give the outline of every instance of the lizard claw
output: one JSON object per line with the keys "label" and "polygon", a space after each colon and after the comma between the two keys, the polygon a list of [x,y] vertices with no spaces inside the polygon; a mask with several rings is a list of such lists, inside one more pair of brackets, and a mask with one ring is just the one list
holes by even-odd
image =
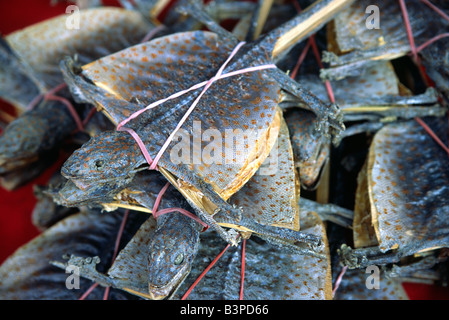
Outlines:
{"label": "lizard claw", "polygon": [[319,116],[316,127],[316,130],[329,137],[333,136],[333,142],[336,146],[340,141],[342,132],[345,130],[345,126],[343,122],[343,116],[341,110],[338,105],[332,103],[329,107],[328,112],[320,115]]}
{"label": "lizard claw", "polygon": [[345,244],[341,244],[343,245],[337,251],[340,258],[343,266],[347,266],[349,269],[353,269],[360,268],[368,262],[367,257],[363,255],[359,255],[350,247]]}

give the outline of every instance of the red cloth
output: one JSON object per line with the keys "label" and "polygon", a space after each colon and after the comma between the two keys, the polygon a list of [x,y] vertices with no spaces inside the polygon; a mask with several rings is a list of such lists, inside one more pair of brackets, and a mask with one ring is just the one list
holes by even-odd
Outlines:
{"label": "red cloth", "polygon": [[[57,168],[57,164],[48,169],[44,174],[33,181],[14,191],[10,192],[0,188],[0,264],[19,247],[32,239],[40,233],[31,223],[31,213],[36,201],[33,194],[32,187],[33,184],[45,184],[53,173]],[[57,15],[64,14],[67,5],[63,0],[54,6],[50,6],[50,0],[24,0],[20,1],[0,1],[0,33],[6,35],[14,31]],[[413,284],[407,283],[403,285],[410,299],[426,300],[427,299],[442,299],[449,300],[449,289],[440,287],[421,284]],[[0,100],[0,110],[5,110],[10,112],[11,108],[8,104]],[[106,5],[118,6],[117,1],[109,0],[102,3]]]}
{"label": "red cloth", "polygon": [[[32,188],[33,184],[45,184],[58,165],[53,165],[44,174],[33,181],[14,191],[10,192],[0,187],[0,264],[19,247],[40,233],[31,223],[31,213],[36,202]],[[53,6],[50,5],[50,0],[23,0],[21,1],[0,1],[0,33],[5,36],[12,32],[26,27],[57,15],[64,14],[67,4],[64,0]],[[12,113],[13,108],[5,102],[0,99],[0,110]],[[105,4],[118,6],[117,1],[104,1]]]}

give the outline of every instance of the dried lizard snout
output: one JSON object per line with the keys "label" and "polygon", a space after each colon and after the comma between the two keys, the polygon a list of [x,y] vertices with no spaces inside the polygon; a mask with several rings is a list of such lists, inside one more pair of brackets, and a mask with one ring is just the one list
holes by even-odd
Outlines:
{"label": "dried lizard snout", "polygon": [[199,237],[198,224],[190,218],[178,213],[164,215],[158,218],[158,227],[153,238],[150,243],[149,250],[148,266],[149,274],[148,283],[150,295],[157,299],[162,299],[172,294],[183,281],[190,271],[192,262],[198,251],[199,245]]}
{"label": "dried lizard snout", "polygon": [[66,178],[74,181],[78,181],[78,185],[82,188],[90,184],[84,181],[103,181],[126,177],[128,175],[133,175],[133,169],[137,168],[143,158],[133,142],[126,132],[114,132],[106,131],[92,138],[81,148],[75,151],[64,164],[61,170],[62,175]]}

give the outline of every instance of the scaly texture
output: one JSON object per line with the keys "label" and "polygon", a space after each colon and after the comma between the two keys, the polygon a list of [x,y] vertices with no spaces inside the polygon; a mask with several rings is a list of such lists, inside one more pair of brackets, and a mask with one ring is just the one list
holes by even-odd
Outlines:
{"label": "scaly texture", "polygon": [[70,16],[62,15],[11,33],[5,39],[20,59],[32,69],[36,78],[40,80],[42,89],[50,89],[64,82],[59,68],[59,63],[64,57],[77,55],[80,62],[86,63],[139,42],[152,26],[144,20],[142,16],[136,12],[110,7],[112,8],[93,8],[79,11],[79,25],[73,24],[76,18],[75,13]]}
{"label": "scaly texture", "polygon": [[[50,261],[55,260],[60,261],[65,254],[70,253],[86,256],[99,256],[101,260],[100,270],[104,270],[110,264],[116,236],[123,214],[119,212],[105,215],[92,211],[83,211],[59,222],[28,243],[21,247],[0,266],[0,299],[61,299],[76,300],[88,289],[92,282],[85,279],[80,279],[80,289],[69,290],[66,286],[66,280],[70,274],[51,265]],[[129,295],[113,290],[110,297],[114,299],[129,299]],[[94,299],[101,299],[105,289],[97,289],[88,297]],[[132,222],[125,231],[124,240],[135,232],[135,226]],[[139,214],[136,218],[142,217]]]}
{"label": "scaly texture", "polygon": [[[368,183],[373,222],[379,242],[379,246],[382,252],[396,248],[403,254],[412,254],[418,251],[434,247],[447,247],[449,239],[447,217],[449,210],[447,202],[449,195],[449,189],[448,156],[443,150],[424,130],[415,120],[387,125],[375,135],[369,154],[368,171]],[[444,118],[423,118],[447,146],[448,141],[447,136],[448,129],[447,122]]]}

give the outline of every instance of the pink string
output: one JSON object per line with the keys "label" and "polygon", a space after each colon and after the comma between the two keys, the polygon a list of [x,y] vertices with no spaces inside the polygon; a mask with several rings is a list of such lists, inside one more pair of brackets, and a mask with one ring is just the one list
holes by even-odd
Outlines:
{"label": "pink string", "polygon": [[[122,236],[124,231],[125,225],[129,215],[129,210],[127,209],[124,214],[116,239],[114,250],[114,253],[112,259],[112,263],[114,262],[117,256],[120,243],[121,239]],[[104,295],[103,300],[107,300],[108,298],[110,287],[106,287]]]}
{"label": "pink string", "polygon": [[45,93],[38,94],[28,105],[26,108],[27,110],[31,110],[32,109],[37,105],[40,100],[40,99],[44,98],[44,100],[47,100],[47,97],[53,95],[64,88],[68,86],[67,85],[66,83],[62,83],[51,89]]}
{"label": "pink string", "polygon": [[[158,162],[177,132],[184,123],[196,106],[201,98],[207,90],[215,81],[226,78],[245,73],[263,70],[277,67],[273,64],[270,64],[246,68],[224,74],[222,73],[228,63],[245,43],[246,42],[240,42],[234,49],[226,61],[220,68],[215,76],[208,80],[197,84],[185,90],[175,93],[168,97],[154,102],[142,109],[136,112],[118,124],[117,129],[119,131],[124,130],[131,134],[136,141],[144,156],[150,166],[150,170],[155,170]],[[174,99],[191,91],[203,87],[205,87],[189,108],[161,148],[153,161],[144,144],[133,129],[122,127],[131,120],[137,117],[144,112],[157,106],[169,100]]]}
{"label": "pink string", "polygon": [[341,283],[342,279],[348,268],[347,266],[344,266],[341,271],[337,279],[336,280],[334,288],[332,292],[334,298],[336,292],[338,289]]}
{"label": "pink string", "polygon": [[309,50],[311,43],[310,41],[307,41],[306,45],[302,52],[301,53],[295,66],[291,73],[290,77],[293,79],[295,79],[298,71],[306,56]]}
{"label": "pink string", "polygon": [[158,210],[158,208],[163,195],[164,195],[166,191],[170,185],[170,184],[168,181],[163,188],[162,188],[157,196],[154,204],[152,210],[153,216]]}
{"label": "pink string", "polygon": [[[315,40],[314,35],[311,35],[309,40],[311,43],[312,49],[316,58],[317,62],[321,69],[325,68],[324,67],[321,60],[317,45]],[[329,100],[333,103],[335,103],[335,97],[331,84],[329,80],[326,80],[325,83],[326,90],[328,94],[329,98]]]}
{"label": "pink string", "polygon": [[201,224],[204,228],[202,232],[206,231],[209,227],[208,225],[201,220],[195,215],[184,209],[180,208],[168,208],[160,210],[158,210],[159,205],[164,194],[170,185],[168,181],[165,186],[162,188],[157,197],[153,206],[152,211],[153,216],[154,216],[156,220],[160,215],[173,212],[178,212],[185,215],[190,218]]}
{"label": "pink string", "polygon": [[[423,69],[417,53],[419,50],[415,46],[413,33],[410,24],[408,13],[405,4],[404,0],[399,0],[399,1],[404,19],[405,24],[412,52],[415,58],[415,61],[421,71]],[[446,152],[449,154],[449,148],[443,143],[432,129],[419,117],[415,117],[415,119],[425,130],[444,150]],[[429,40],[424,44],[420,46],[420,48],[428,45],[441,38],[446,36],[446,34],[442,34]],[[434,10],[438,13],[442,11],[435,6],[428,2],[420,0],[430,6]],[[423,75],[426,80],[426,74],[423,74]],[[448,16],[443,13],[446,17]]]}
{"label": "pink string", "polygon": [[30,103],[26,106],[26,110],[30,110],[34,108],[43,97],[45,95],[41,94],[37,94],[39,95],[36,95]]}
{"label": "pink string", "polygon": [[154,37],[158,32],[164,30],[166,28],[165,26],[161,24],[154,28],[149,31],[144,37],[141,41],[141,43],[147,42],[148,41]]}
{"label": "pink string", "polygon": [[[275,64],[270,64],[246,68],[224,74],[223,73],[225,68],[238,51],[246,42],[240,42],[233,50],[227,59],[218,70],[215,76],[208,80],[197,84],[185,90],[173,94],[168,97],[154,102],[142,109],[134,113],[119,123],[117,127],[117,131],[126,131],[132,136],[138,145],[145,159],[150,166],[149,170],[157,170],[157,164],[158,162],[178,131],[199,102],[201,98],[209,88],[215,81],[244,73],[258,71],[271,68],[276,68]],[[144,112],[157,106],[165,102],[176,98],[201,87],[205,87],[194,101],[165,142],[153,161],[145,145],[139,135],[131,128],[124,127],[124,125]],[[193,219],[205,227],[204,231],[209,227],[195,215],[181,208],[169,208],[158,211],[157,208],[160,202],[162,196],[165,192],[169,184],[167,183],[158,195],[152,211],[155,218],[156,218],[162,214],[177,211]]]}
{"label": "pink string", "polygon": [[134,139],[138,145],[147,163],[151,165],[153,161],[146,148],[145,145],[138,135],[133,129],[125,127],[122,127],[116,130],[121,131],[127,131]]}
{"label": "pink string", "polygon": [[437,143],[445,152],[449,154],[449,149],[441,140],[436,134],[421,118],[417,117],[414,118]]}
{"label": "pink string", "polygon": [[85,300],[90,293],[100,284],[97,283],[95,283],[91,285],[83,294],[78,300]]}
{"label": "pink string", "polygon": [[173,212],[178,212],[190,218],[191,218],[201,224],[204,228],[202,231],[202,232],[206,231],[209,227],[207,224],[202,221],[195,215],[184,209],[180,208],[167,208],[157,211],[156,214],[154,212],[153,215],[157,219],[160,215]]}
{"label": "pink string", "polygon": [[421,2],[422,2],[428,6],[442,17],[449,22],[449,16],[443,11],[429,1],[427,0],[421,0]]}
{"label": "pink string", "polygon": [[181,300],[185,300],[190,294],[191,292],[194,288],[201,280],[207,273],[215,264],[227,250],[230,246],[230,244],[227,244],[227,245],[206,268],[198,277],[185,293],[181,299]]}
{"label": "pink string", "polygon": [[436,41],[437,41],[443,38],[448,37],[449,37],[449,33],[442,33],[444,34],[440,34],[428,40],[425,43],[421,44],[417,49],[416,48],[417,52],[423,51],[422,50]]}
{"label": "pink string", "polygon": [[241,286],[240,291],[239,300],[243,300],[244,296],[244,287],[245,269],[245,265],[246,253],[245,255],[246,249],[245,250],[246,243],[246,239],[243,239],[242,243],[242,247],[241,268]]}
{"label": "pink string", "polygon": [[[118,253],[119,246],[120,242],[124,229],[127,220],[129,215],[129,210],[126,210],[122,219],[122,221],[116,238],[112,260],[112,264],[114,262]],[[89,287],[86,291],[79,299],[80,300],[84,300],[98,285],[98,283],[95,283]],[[103,296],[103,300],[107,300],[109,295],[110,288],[109,286],[105,288],[105,291]]]}
{"label": "pink string", "polygon": [[92,107],[92,108],[89,112],[85,119],[82,122],[83,126],[85,126],[90,120],[96,112],[97,111],[95,107]]}
{"label": "pink string", "polygon": [[[317,62],[320,68],[323,69],[324,67],[322,63],[316,42],[313,34],[309,38],[307,45],[298,60],[297,65],[295,69],[299,69],[300,63],[301,65],[303,61],[307,52],[303,52],[308,50],[310,46],[311,46],[315,56]],[[335,98],[333,90],[331,84],[329,80],[326,80],[324,83],[331,103],[335,103]],[[303,10],[297,1],[293,1],[293,5],[294,5],[298,13],[299,13]],[[296,74],[297,70],[296,70],[294,76],[296,76]],[[292,74],[292,78],[294,78],[293,73]]]}
{"label": "pink string", "polygon": [[411,26],[406,5],[404,0],[399,0],[399,4],[401,8],[402,14],[404,19],[404,23],[407,31],[407,35],[410,45],[413,56],[416,63],[419,63],[419,59],[415,44],[415,43]]}
{"label": "pink string", "polygon": [[84,131],[84,128],[83,123],[81,120],[72,104],[66,99],[52,94],[47,94],[44,96],[45,100],[49,100],[58,101],[62,103],[66,106],[75,122],[79,131]]}
{"label": "pink string", "polygon": [[51,89],[45,93],[37,95],[28,105],[25,109],[30,110],[34,108],[42,98],[46,101],[50,100],[62,102],[66,106],[75,122],[79,131],[84,131],[84,126],[92,115],[88,116],[83,122],[79,116],[71,102],[63,97],[58,96],[54,95],[61,90],[67,87],[67,83],[62,83],[57,86]]}

